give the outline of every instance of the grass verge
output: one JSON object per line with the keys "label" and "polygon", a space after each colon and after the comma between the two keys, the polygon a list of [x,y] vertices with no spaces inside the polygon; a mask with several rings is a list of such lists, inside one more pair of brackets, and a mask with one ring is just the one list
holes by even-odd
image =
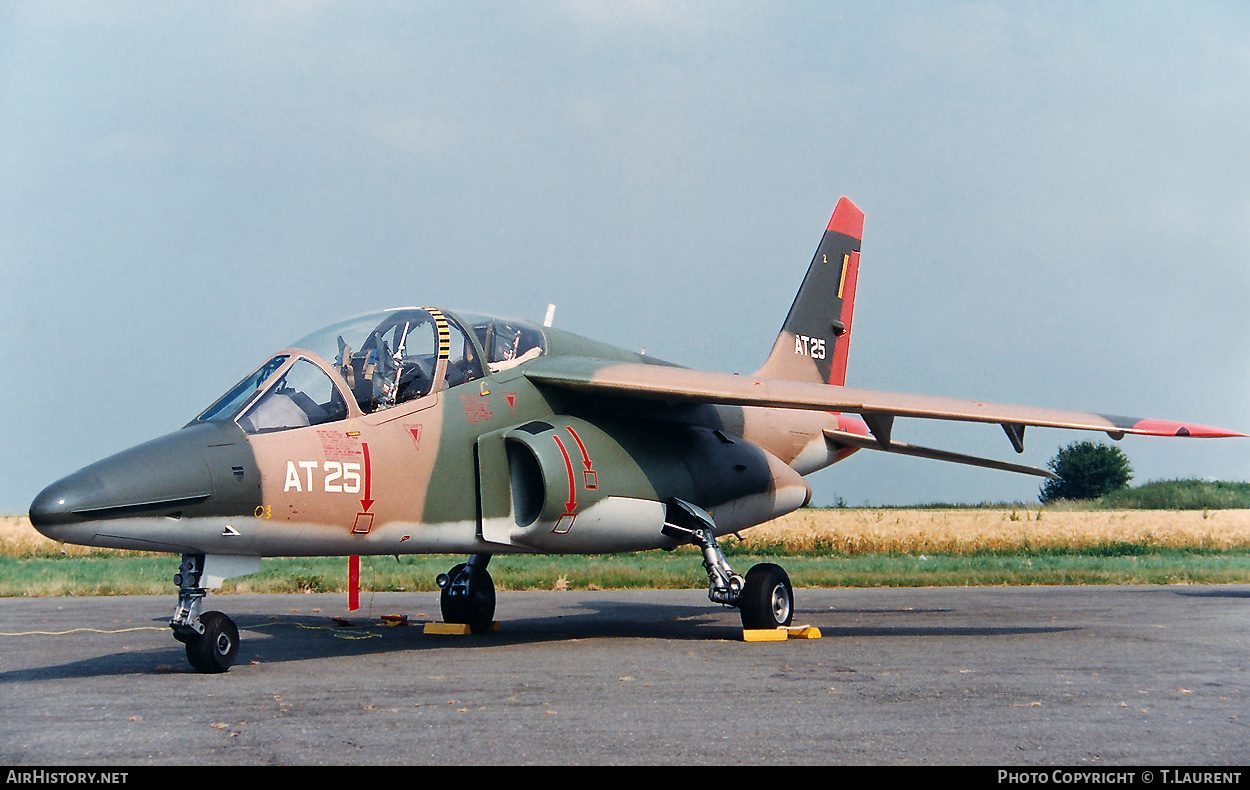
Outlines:
{"label": "grass verge", "polygon": [[[1158,549],[1132,544],[1097,546],[1084,550],[1042,550],[1026,554],[987,552],[968,554],[754,554],[744,551],[730,551],[730,561],[740,573],[761,560],[783,565],[796,587],[849,587],[1216,583],[1250,583],[1250,549],[1216,550]],[[499,590],[702,588],[708,583],[696,551],[681,550],[614,555],[570,556],[496,556],[489,570]],[[113,595],[172,594],[177,556],[98,556],[24,559],[0,556],[0,596]],[[227,581],[222,593],[347,592],[347,561],[343,558],[267,558],[258,574]],[[463,556],[423,555],[410,557],[362,557],[361,591],[435,591],[434,577],[463,560]]]}

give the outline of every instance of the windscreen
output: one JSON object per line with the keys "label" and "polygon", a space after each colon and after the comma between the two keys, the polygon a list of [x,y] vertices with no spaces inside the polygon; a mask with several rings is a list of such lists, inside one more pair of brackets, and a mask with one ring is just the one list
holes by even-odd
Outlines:
{"label": "windscreen", "polygon": [[288,355],[279,355],[272,358],[251,374],[242,380],[200,415],[197,419],[201,421],[221,421],[230,420],[242,405],[248,401],[261,387],[288,359]]}
{"label": "windscreen", "polygon": [[239,426],[249,434],[270,432],[321,424],[343,419],[348,415],[346,404],[338,389],[324,371],[310,360],[300,358],[251,406],[238,419]]}

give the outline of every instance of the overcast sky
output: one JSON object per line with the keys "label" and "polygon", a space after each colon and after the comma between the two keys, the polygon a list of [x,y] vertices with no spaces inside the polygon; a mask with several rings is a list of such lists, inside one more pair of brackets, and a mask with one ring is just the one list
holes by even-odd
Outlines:
{"label": "overcast sky", "polygon": [[[837,199],[846,194],[867,213],[848,385],[1188,421],[1250,431],[1250,11],[1244,2],[1179,3],[575,2],[76,2],[3,0],[0,4],[0,373],[0,512],[21,513],[44,485],[102,457],[180,427],[274,350],[328,322],[393,304],[427,304],[540,319],[554,302],[556,326],[694,367],[750,374],[764,361]],[[811,478],[817,505],[1036,500],[1038,479],[865,451]],[[1250,479],[1250,441],[1125,438],[1137,481],[1185,477]],[[897,439],[1042,465],[1065,443],[1104,435],[1030,428],[1021,458],[997,426],[901,422]]]}

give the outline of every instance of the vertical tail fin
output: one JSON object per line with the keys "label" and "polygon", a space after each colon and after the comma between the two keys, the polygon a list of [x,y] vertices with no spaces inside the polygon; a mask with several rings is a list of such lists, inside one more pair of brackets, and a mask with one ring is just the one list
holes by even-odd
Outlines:
{"label": "vertical tail fin", "polygon": [[843,385],[845,381],[864,220],[864,213],[844,196],[837,205],[775,344],[766,362],[755,375],[759,377]]}

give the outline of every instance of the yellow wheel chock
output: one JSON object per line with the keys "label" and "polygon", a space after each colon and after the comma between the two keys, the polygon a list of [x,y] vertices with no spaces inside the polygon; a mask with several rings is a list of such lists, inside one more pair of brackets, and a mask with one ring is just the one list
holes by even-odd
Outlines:
{"label": "yellow wheel chock", "polygon": [[822,637],[818,628],[811,626],[805,625],[801,626],[779,627],[775,629],[743,629],[743,640],[749,642],[782,641],[789,639],[817,639]]}

